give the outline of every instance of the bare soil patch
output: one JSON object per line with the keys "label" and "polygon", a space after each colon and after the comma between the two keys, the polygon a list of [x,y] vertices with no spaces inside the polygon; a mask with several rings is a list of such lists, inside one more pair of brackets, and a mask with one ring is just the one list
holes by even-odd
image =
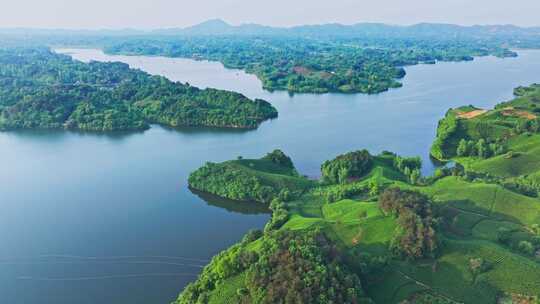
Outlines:
{"label": "bare soil patch", "polygon": [[517,110],[512,107],[507,107],[502,110],[502,115],[506,116],[519,117],[527,119],[532,120],[537,118],[537,116],[529,112],[521,110]]}
{"label": "bare soil patch", "polygon": [[310,69],[305,67],[299,66],[295,66],[293,69],[293,71],[297,74],[304,76],[308,76],[312,74],[314,72]]}
{"label": "bare soil patch", "polygon": [[479,109],[477,110],[475,110],[467,112],[458,112],[457,116],[460,118],[467,119],[471,119],[479,116],[484,114],[488,112],[487,110]]}

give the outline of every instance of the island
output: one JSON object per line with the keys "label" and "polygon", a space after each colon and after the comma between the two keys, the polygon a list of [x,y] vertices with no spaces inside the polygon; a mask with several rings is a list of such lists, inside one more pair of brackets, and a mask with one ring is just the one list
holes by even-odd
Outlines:
{"label": "island", "polygon": [[196,280],[186,287],[175,303],[474,303],[537,303],[540,296],[540,127],[538,116],[540,105],[540,84],[515,89],[516,98],[498,105],[491,111],[468,106],[450,110],[439,124],[432,150],[433,156],[452,163],[438,168],[432,176],[421,176],[420,171],[422,163],[418,157],[403,157],[387,151],[374,155],[365,150],[349,152],[322,163],[320,180],[312,180],[298,174],[291,159],[282,151],[276,150],[259,159],[238,159],[217,164],[209,163],[192,173],[189,179],[190,186],[220,196],[267,206],[272,210],[272,217],[263,230],[249,231],[240,242],[215,256]]}
{"label": "island", "polygon": [[122,63],[96,62],[85,63],[73,60],[70,56],[54,53],[49,48],[31,47],[0,48],[0,130],[29,129],[62,129],[103,132],[108,131],[130,131],[147,129],[151,123],[172,127],[179,127],[183,126],[251,129],[256,128],[262,121],[277,117],[277,110],[269,103],[261,99],[251,100],[239,93],[213,89],[199,89],[190,85],[172,81],[160,76],[153,76]]}
{"label": "island", "polygon": [[[404,27],[379,24],[336,25],[332,24],[285,28],[276,28],[253,25],[232,26],[220,20],[213,20],[187,29],[156,32],[103,43],[105,53],[114,54],[177,57],[221,62],[226,68],[239,69],[255,75],[261,80],[263,88],[270,91],[287,91],[291,93],[355,93],[374,94],[403,86],[400,80],[406,73],[403,67],[422,63],[433,64],[439,61],[470,61],[479,56],[514,57],[518,54],[507,48],[518,45],[519,39],[511,39],[503,32],[495,29],[426,24]],[[525,38],[532,36],[522,30],[515,33],[515,37]]]}

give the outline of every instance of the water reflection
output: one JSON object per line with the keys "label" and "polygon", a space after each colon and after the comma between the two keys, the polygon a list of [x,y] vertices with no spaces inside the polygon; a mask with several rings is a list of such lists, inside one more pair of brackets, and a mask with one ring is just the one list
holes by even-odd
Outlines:
{"label": "water reflection", "polygon": [[[251,132],[256,131],[256,129],[237,128],[230,128],[208,127],[192,127],[188,126],[184,127],[177,127],[163,126],[159,126],[165,130],[182,133],[188,135],[201,135],[224,134],[243,134]],[[155,127],[156,125],[151,126]]]}
{"label": "water reflection", "polygon": [[189,188],[190,191],[201,199],[205,201],[208,205],[218,207],[226,210],[230,212],[245,214],[270,214],[271,212],[266,205],[256,202],[248,202],[238,201],[227,199],[208,193]]}
{"label": "water reflection", "polygon": [[72,135],[80,137],[91,137],[104,138],[114,140],[121,140],[129,137],[135,135],[142,134],[148,130],[115,131],[109,132],[83,131],[79,130],[47,129],[41,129],[39,130],[19,130],[7,131],[3,133],[14,136],[18,138],[36,140],[45,140],[48,142],[52,140],[59,139],[67,136]]}

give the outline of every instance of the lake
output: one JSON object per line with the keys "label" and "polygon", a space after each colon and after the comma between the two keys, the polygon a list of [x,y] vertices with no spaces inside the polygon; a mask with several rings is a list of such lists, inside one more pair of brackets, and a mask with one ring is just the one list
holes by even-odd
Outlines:
{"label": "lake", "polygon": [[519,58],[500,59],[492,57],[479,58],[471,62],[408,66],[403,88],[376,95],[310,94],[290,95],[285,92],[265,92],[255,77],[236,70],[226,70],[220,63],[158,57],[104,55],[100,50],[59,50],[81,60],[122,61],[153,74],[158,74],[199,87],[212,87],[237,91],[251,98],[262,98],[272,103],[279,111],[279,118],[265,122],[256,130],[244,131],[185,128],[176,130],[155,126],[142,133],[119,133],[103,135],[58,131],[32,131],[0,133],[0,200],[3,208],[0,217],[0,303],[26,303],[115,303],[170,303],[188,282],[193,280],[212,256],[236,242],[250,229],[263,227],[269,217],[264,208],[198,196],[187,189],[188,173],[209,161],[221,161],[238,157],[259,157],[278,147],[291,156],[300,172],[317,178],[321,162],[344,152],[365,148],[376,154],[385,149],[407,156],[421,156],[424,162],[424,173],[429,174],[434,168],[429,159],[429,147],[435,135],[437,122],[449,108],[469,104],[487,108],[511,98],[514,87],[540,81],[540,51],[519,51]]}

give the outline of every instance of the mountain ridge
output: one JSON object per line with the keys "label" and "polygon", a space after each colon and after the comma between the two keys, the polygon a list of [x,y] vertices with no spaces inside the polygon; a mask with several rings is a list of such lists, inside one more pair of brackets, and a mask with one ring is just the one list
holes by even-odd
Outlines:
{"label": "mountain ridge", "polygon": [[510,24],[478,25],[469,26],[446,23],[432,23],[426,22],[409,25],[400,25],[372,22],[360,22],[352,24],[330,23],[301,25],[288,27],[278,27],[263,25],[255,23],[245,23],[238,25],[233,25],[221,19],[211,19],[188,27],[176,27],[148,30],[144,30],[128,28],[120,29],[79,29],[75,30],[65,29],[10,28],[0,28],[0,34],[17,35],[23,34],[30,35],[79,35],[102,36],[133,36],[162,35],[195,36],[199,35],[208,36],[216,36],[233,35],[244,36],[267,35],[282,35],[297,36],[301,35],[320,36],[385,36],[390,37],[398,35],[413,36],[428,36],[444,34],[471,37],[482,36],[486,37],[500,35],[509,36],[513,35],[522,36],[540,36],[540,27],[522,27]]}

